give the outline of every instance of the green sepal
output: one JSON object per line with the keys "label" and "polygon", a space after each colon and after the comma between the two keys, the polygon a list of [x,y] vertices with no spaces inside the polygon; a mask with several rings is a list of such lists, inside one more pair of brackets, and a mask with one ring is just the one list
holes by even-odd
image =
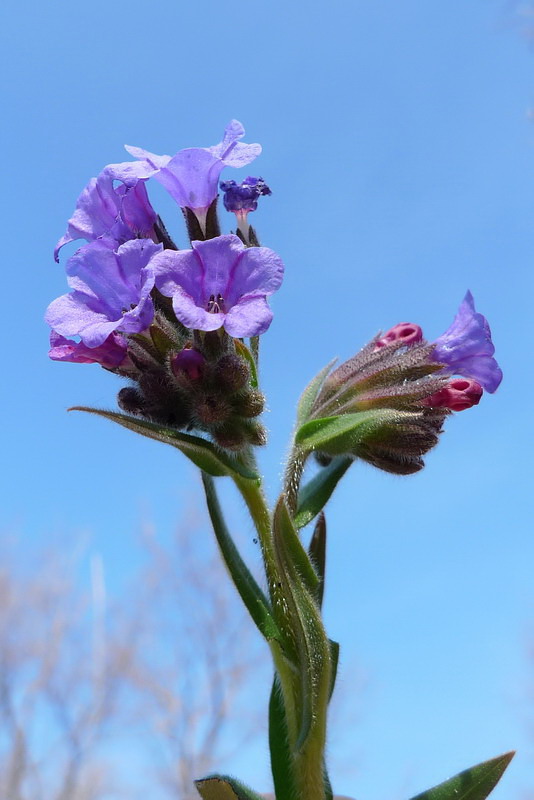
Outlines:
{"label": "green sepal", "polygon": [[200,780],[195,781],[196,788],[203,800],[264,800],[260,795],[233,777],[221,775],[212,775]]}
{"label": "green sepal", "polygon": [[249,381],[252,388],[257,388],[259,384],[258,379],[256,359],[250,349],[239,339],[234,339],[234,342],[237,354],[246,360],[250,369],[250,377]]}
{"label": "green sepal", "polygon": [[301,426],[308,420],[310,412],[326,377],[335,363],[337,359],[334,359],[320,371],[305,388],[299,400],[297,408],[297,427]]}
{"label": "green sepal", "polygon": [[263,636],[269,641],[274,640],[281,640],[281,635],[273,617],[271,608],[268,600],[241,557],[227,528],[217,495],[213,479],[203,471],[202,476],[210,518],[224,562],[249,614]]}
{"label": "green sepal", "polygon": [[289,742],[286,715],[280,686],[276,676],[272,688],[269,703],[269,741],[271,766],[276,800],[295,800],[297,794],[292,765],[292,756]]}
{"label": "green sepal", "polygon": [[322,510],[330,498],[340,480],[353,462],[352,458],[345,456],[340,456],[333,459],[327,467],[323,467],[314,477],[303,486],[299,493],[297,510],[294,520],[297,529],[304,527]]}
{"label": "green sepal", "polygon": [[332,455],[340,455],[353,452],[365,441],[374,440],[379,440],[384,427],[404,420],[408,421],[414,416],[409,412],[402,412],[392,409],[377,410],[353,413],[310,420],[300,427],[295,436],[295,442],[302,449],[308,452],[316,450]]}
{"label": "green sepal", "polygon": [[234,477],[238,476],[259,484],[260,477],[236,457],[229,455],[216,445],[203,438],[181,432],[165,426],[120,413],[87,407],[74,407],[68,410],[78,410],[98,415],[117,423],[128,429],[152,439],[168,444],[178,449],[203,471],[215,477],[229,476]]}
{"label": "green sepal", "polygon": [[314,528],[314,531],[309,544],[308,553],[311,561],[317,573],[318,579],[318,584],[316,592],[316,600],[320,609],[323,601],[326,560],[326,536],[327,532],[325,515],[321,512]]}
{"label": "green sepal", "polygon": [[497,784],[515,753],[513,751],[484,762],[462,772],[433,788],[416,796],[411,800],[485,800]]}
{"label": "green sepal", "polygon": [[295,690],[299,697],[296,724],[297,734],[293,752],[301,751],[315,727],[324,725],[330,685],[330,650],[324,630],[316,600],[319,579],[301,543],[285,502],[283,495],[276,505],[273,521],[273,536],[275,555],[282,585],[282,593],[285,603],[281,608],[274,606],[273,613],[283,616],[278,623],[282,628],[287,617],[294,637],[296,661]]}
{"label": "green sepal", "polygon": [[329,640],[330,653],[331,665],[330,686],[329,693],[329,700],[331,699],[335,686],[337,675],[339,661],[339,657],[340,647],[339,643],[333,640]]}

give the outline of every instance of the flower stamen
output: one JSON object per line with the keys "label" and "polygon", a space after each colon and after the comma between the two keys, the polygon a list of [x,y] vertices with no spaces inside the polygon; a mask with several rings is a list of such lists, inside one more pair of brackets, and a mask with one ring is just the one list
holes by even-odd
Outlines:
{"label": "flower stamen", "polygon": [[224,313],[224,299],[220,293],[216,296],[213,294],[210,295],[208,302],[206,306],[206,310],[210,313]]}

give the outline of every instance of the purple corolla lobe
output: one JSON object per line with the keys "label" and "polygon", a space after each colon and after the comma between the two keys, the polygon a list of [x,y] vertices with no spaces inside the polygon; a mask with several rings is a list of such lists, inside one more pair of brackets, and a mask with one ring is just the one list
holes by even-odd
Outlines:
{"label": "purple corolla lobe", "polygon": [[65,337],[78,336],[88,348],[100,347],[114,331],[125,333],[140,333],[148,327],[153,319],[154,309],[150,293],[154,285],[155,272],[150,259],[162,250],[162,245],[158,245],[148,239],[135,239],[125,243],[115,250],[102,240],[97,240],[79,249],[67,262],[68,283],[73,291],[56,299],[48,307],[45,318],[53,330]]}
{"label": "purple corolla lobe", "polygon": [[246,248],[236,235],[224,235],[209,240],[192,242],[192,250],[173,251],[166,250],[155,256],[152,262],[156,273],[156,286],[165,296],[172,297],[174,311],[179,321],[189,328],[211,332],[222,327],[233,337],[246,337],[258,335],[266,331],[273,317],[265,299],[278,289],[282,282],[284,269],[282,261],[275,252],[265,247]]}
{"label": "purple corolla lobe", "polygon": [[502,372],[493,356],[495,349],[491,337],[490,327],[485,317],[476,311],[472,294],[468,290],[451,325],[434,343],[433,359],[447,366],[451,374],[458,374],[475,380],[485,389],[491,393],[495,392],[502,380]]}
{"label": "purple corolla lobe", "polygon": [[188,207],[202,216],[216,197],[219,178],[224,166],[241,167],[248,164],[261,153],[261,144],[247,144],[239,141],[245,134],[243,126],[237,120],[232,120],[225,129],[222,142],[217,145],[206,148],[188,148],[180,151],[173,156],[155,154],[141,148],[126,146],[126,150],[139,161],[135,163],[116,164],[114,173],[115,177],[127,183],[140,179],[145,180],[152,177],[163,185],[180,207]]}
{"label": "purple corolla lobe", "polygon": [[78,198],[73,216],[69,219],[66,233],[57,243],[54,253],[55,260],[59,262],[59,250],[67,243],[82,238],[89,242],[101,238],[106,238],[115,245],[119,245],[131,239],[152,236],[156,214],[149,201],[145,184],[137,179],[133,180],[128,184],[115,184],[116,177],[114,168],[121,165],[108,165],[97,177],[91,179]]}
{"label": "purple corolla lobe", "polygon": [[111,369],[115,368],[122,364],[127,354],[127,340],[119,334],[113,333],[99,346],[90,348],[81,341],[77,342],[66,338],[51,330],[49,356],[52,360],[79,363],[96,363],[106,368]]}

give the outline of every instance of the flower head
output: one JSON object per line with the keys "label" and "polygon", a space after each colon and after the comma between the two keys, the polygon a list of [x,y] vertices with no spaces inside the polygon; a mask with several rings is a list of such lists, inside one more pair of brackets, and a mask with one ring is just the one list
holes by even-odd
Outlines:
{"label": "flower head", "polygon": [[80,336],[83,344],[90,348],[100,347],[113,332],[134,333],[143,332],[150,324],[155,313],[150,293],[154,284],[154,270],[149,260],[163,248],[147,239],[135,239],[125,243],[115,250],[102,240],[97,240],[79,249],[67,262],[68,282],[73,291],[56,299],[48,307],[45,318],[54,331],[66,337]]}
{"label": "flower head", "polygon": [[55,260],[59,262],[59,251],[65,244],[80,238],[89,242],[104,237],[116,246],[139,236],[150,237],[157,216],[149,201],[144,183],[138,180],[128,185],[123,184],[115,185],[113,165],[109,165],[97,177],[91,179],[78,198],[73,216],[69,219],[66,233],[57,243],[54,253]]}
{"label": "flower head", "polygon": [[266,331],[272,319],[272,313],[265,299],[280,287],[283,276],[283,264],[276,252],[264,247],[246,248],[236,235],[224,235],[203,242],[193,241],[191,250],[172,251],[166,250],[157,255],[152,262],[156,276],[156,286],[163,295],[172,298],[174,311],[178,320],[187,327],[204,331],[212,331],[223,327],[232,337],[246,337],[258,335]]}
{"label": "flower head", "polygon": [[491,337],[490,327],[485,317],[476,311],[472,294],[468,290],[451,325],[446,332],[435,340],[433,355],[435,360],[445,365],[451,374],[458,374],[475,380],[485,389],[491,393],[495,392],[502,380],[502,372],[493,356],[495,349]]}
{"label": "flower head", "polygon": [[245,133],[243,126],[236,120],[232,120],[225,129],[223,140],[219,144],[206,148],[189,148],[180,151],[173,156],[154,154],[141,148],[126,146],[126,150],[139,161],[114,165],[113,176],[129,185],[134,180],[145,180],[152,177],[164,186],[181,208],[188,207],[200,215],[204,214],[216,197],[219,178],[224,166],[243,167],[255,159],[261,152],[261,145],[240,142]]}

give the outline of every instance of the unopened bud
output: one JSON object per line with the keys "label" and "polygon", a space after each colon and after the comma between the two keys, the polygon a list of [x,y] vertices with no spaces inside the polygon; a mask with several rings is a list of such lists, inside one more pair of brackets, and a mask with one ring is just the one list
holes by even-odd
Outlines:
{"label": "unopened bud", "polygon": [[398,323],[388,331],[375,342],[375,347],[380,348],[396,342],[401,342],[406,345],[416,343],[422,341],[423,337],[423,333],[421,327],[412,323]]}
{"label": "unopened bud", "polygon": [[250,369],[246,361],[235,354],[226,354],[219,359],[215,368],[215,378],[217,385],[224,389],[230,393],[236,392],[243,388],[248,382],[250,377]]}
{"label": "unopened bud", "polygon": [[435,408],[446,408],[453,411],[459,411],[464,410],[478,404],[483,394],[483,389],[476,381],[464,378],[457,378],[452,380],[444,387],[423,400],[422,405]]}
{"label": "unopened bud", "polygon": [[241,416],[248,418],[253,418],[260,415],[263,412],[265,401],[264,395],[260,392],[256,390],[252,390],[238,397],[234,400],[233,405],[235,412]]}
{"label": "unopened bud", "polygon": [[214,394],[202,397],[195,405],[194,410],[196,415],[201,423],[208,426],[224,422],[228,419],[231,413],[231,408],[227,400],[223,397]]}
{"label": "unopened bud", "polygon": [[188,348],[181,351],[172,357],[170,363],[173,374],[179,379],[185,376],[190,382],[198,381],[202,376],[205,363],[205,358],[199,351],[192,348]]}
{"label": "unopened bud", "polygon": [[117,402],[120,409],[127,413],[135,415],[142,415],[145,410],[146,404],[140,392],[134,387],[123,387],[118,393]]}

